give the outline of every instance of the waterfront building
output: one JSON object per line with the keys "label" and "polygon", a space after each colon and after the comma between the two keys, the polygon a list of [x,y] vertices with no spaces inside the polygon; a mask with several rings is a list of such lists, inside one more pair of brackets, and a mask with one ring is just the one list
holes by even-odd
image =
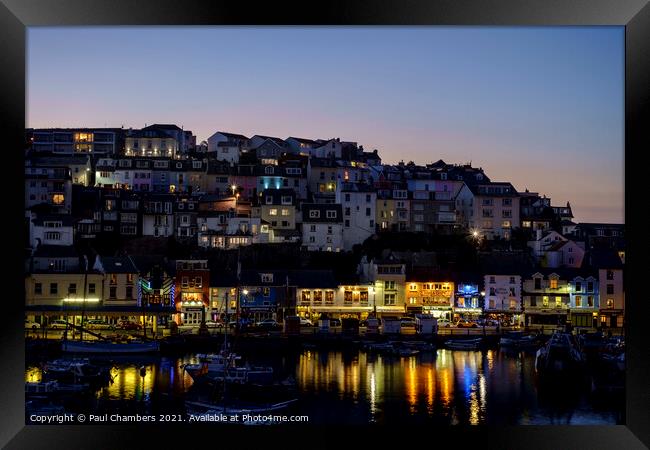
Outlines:
{"label": "waterfront building", "polygon": [[363,256],[359,265],[360,279],[361,282],[368,283],[371,287],[370,292],[373,312],[379,317],[386,316],[399,316],[405,312],[405,291],[406,269],[405,263],[392,252],[387,252],[379,258],[373,259],[368,263],[367,257]]}
{"label": "waterfront building", "polygon": [[522,304],[522,276],[516,272],[502,271],[497,267],[493,266],[491,272],[483,276],[484,310],[487,317],[493,319],[517,325],[521,324]]}
{"label": "waterfront building", "polygon": [[599,290],[600,302],[599,309],[600,323],[601,327],[608,328],[622,328],[625,323],[624,317],[625,309],[624,274],[623,275],[624,264],[616,249],[594,249],[590,251],[590,265],[598,269]]}
{"label": "waterfront building", "polygon": [[600,299],[599,292],[598,271],[590,269],[580,271],[569,281],[570,301],[570,320],[572,325],[576,328],[582,328],[595,329],[599,327],[598,315],[599,311]]}
{"label": "waterfront building", "polygon": [[184,260],[180,259],[176,261],[176,273],[174,293],[174,303],[176,307],[176,313],[174,319],[177,324],[182,325],[199,326],[206,318],[207,308],[209,308],[210,292],[210,272],[207,265],[207,260],[191,259]]}
{"label": "waterfront building", "polygon": [[455,289],[453,311],[454,322],[459,319],[464,319],[473,321],[479,318],[483,313],[481,290],[481,280],[479,275],[472,273],[454,273],[455,285]]}
{"label": "waterfront building", "polygon": [[454,300],[455,284],[450,278],[449,274],[437,273],[433,271],[429,273],[417,273],[407,274],[405,294],[406,298],[405,307],[406,313],[420,313],[429,314],[436,318],[452,319]]}
{"label": "waterfront building", "polygon": [[523,284],[523,292],[524,326],[562,326],[567,322],[570,306],[570,286],[569,282],[575,272],[565,269],[539,269],[532,273],[527,272],[522,276]]}

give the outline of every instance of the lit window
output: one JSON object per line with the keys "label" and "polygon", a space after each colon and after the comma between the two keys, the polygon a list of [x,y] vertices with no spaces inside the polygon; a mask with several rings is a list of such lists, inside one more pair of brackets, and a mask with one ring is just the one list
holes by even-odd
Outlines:
{"label": "lit window", "polygon": [[63,203],[64,203],[64,195],[62,194],[54,194],[52,198],[52,202],[55,204],[59,205]]}
{"label": "lit window", "polygon": [[279,211],[275,208],[271,209],[270,208],[269,215],[273,216],[277,216],[278,212]]}
{"label": "lit window", "polygon": [[557,289],[558,287],[558,280],[556,279],[551,279],[550,282],[550,288],[553,289]]}

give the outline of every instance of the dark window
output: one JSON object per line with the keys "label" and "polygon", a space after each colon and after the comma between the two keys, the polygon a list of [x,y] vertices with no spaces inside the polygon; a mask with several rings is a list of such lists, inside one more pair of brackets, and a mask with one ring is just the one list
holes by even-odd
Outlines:
{"label": "dark window", "polygon": [[607,280],[613,280],[614,278],[614,272],[611,270],[607,270],[606,277]]}
{"label": "dark window", "polygon": [[88,293],[91,294],[95,294],[96,290],[95,283],[90,283],[88,286]]}
{"label": "dark window", "polygon": [[607,284],[607,294],[609,295],[613,295],[614,293],[614,285],[612,284]]}
{"label": "dark window", "polygon": [[36,295],[41,295],[42,293],[42,283],[35,283],[35,287],[34,291]]}
{"label": "dark window", "polygon": [[126,298],[128,299],[132,299],[133,297],[133,287],[131,286],[127,286],[126,289]]}
{"label": "dark window", "polygon": [[115,287],[110,287],[109,292],[109,298],[114,299],[116,298],[116,292],[117,288]]}
{"label": "dark window", "polygon": [[70,285],[69,283],[68,292],[70,294],[76,294],[77,289],[76,288],[76,283],[71,283]]}
{"label": "dark window", "polygon": [[58,284],[56,283],[50,283],[50,294],[58,294]]}
{"label": "dark window", "polygon": [[538,290],[541,289],[541,278],[535,278],[534,281],[534,289]]}

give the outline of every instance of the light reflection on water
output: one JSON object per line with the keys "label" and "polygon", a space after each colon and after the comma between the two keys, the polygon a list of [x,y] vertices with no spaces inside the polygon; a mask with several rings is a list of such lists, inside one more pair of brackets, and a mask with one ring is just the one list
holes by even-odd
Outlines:
{"label": "light reflection on water", "polygon": [[[441,349],[432,354],[407,357],[388,357],[359,352],[358,357],[351,357],[339,352],[320,353],[316,351],[303,352],[297,359],[296,378],[301,393],[326,409],[334,406],[328,406],[328,396],[334,396],[353,409],[361,420],[386,423],[392,420],[404,420],[404,415],[419,419],[427,418],[441,423],[474,425],[490,423],[511,424],[542,423],[616,423],[616,413],[613,409],[596,412],[582,397],[553,399],[557,404],[539,401],[534,371],[534,355],[520,353],[507,355],[497,350],[479,351],[456,351]],[[350,414],[346,406],[339,406],[345,413]],[[562,412],[558,416],[554,408]]]}
{"label": "light reflection on water", "polygon": [[[265,355],[265,360],[251,362],[274,365],[284,376],[295,375],[301,412],[309,415],[313,423],[407,423],[411,421],[429,421],[439,424],[563,424],[570,423],[599,424],[620,422],[622,408],[609,404],[596,411],[586,398],[568,390],[560,395],[540,395],[535,380],[533,355],[521,353],[507,354],[498,350],[478,351],[456,351],[441,349],[409,357],[383,356],[354,351],[350,352],[306,350],[287,356]],[[189,355],[179,358],[153,358],[148,361],[116,361],[112,371],[113,381],[96,392],[95,398],[99,400],[129,400],[147,402],[155,392],[181,396],[192,388],[193,380],[183,369],[184,364],[199,362],[195,355]],[[25,381],[36,382],[41,381],[41,370],[36,363],[25,370]],[[146,370],[142,377],[141,366]]]}

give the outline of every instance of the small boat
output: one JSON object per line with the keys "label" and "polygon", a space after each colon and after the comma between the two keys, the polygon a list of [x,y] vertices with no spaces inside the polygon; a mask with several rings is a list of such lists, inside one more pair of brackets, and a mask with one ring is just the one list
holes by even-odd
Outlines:
{"label": "small boat", "polygon": [[366,345],[365,350],[370,352],[383,353],[392,353],[394,348],[392,344],[390,343],[372,343]]}
{"label": "small boat", "polygon": [[37,382],[25,382],[25,394],[28,396],[52,396],[57,394],[80,393],[89,390],[90,386],[89,384],[64,384],[52,379],[51,381]]}
{"label": "small boat", "polygon": [[68,382],[73,384],[98,383],[108,382],[111,378],[110,371],[110,367],[101,367],[91,364],[85,359],[69,359],[71,360],[59,359],[46,363],[43,368],[43,375],[46,380],[50,381],[55,380],[61,382]]}
{"label": "small boat", "polygon": [[601,355],[601,360],[605,363],[613,366],[620,371],[625,371],[625,352],[620,352],[619,354],[611,353],[605,353]]}
{"label": "small boat", "polygon": [[220,352],[222,353],[201,354],[197,355],[201,362],[196,364],[186,364],[183,369],[186,371],[195,379],[201,376],[208,375],[215,376],[218,374],[222,374],[223,370],[227,367],[233,368],[237,367],[238,362],[242,357],[234,353]]}
{"label": "small boat", "polygon": [[[278,403],[267,405],[248,405],[238,404],[228,405],[189,401],[185,402],[188,413],[199,418],[218,414],[235,415],[237,414],[241,416],[246,415],[259,415],[282,410],[287,408],[298,399],[292,399]],[[239,421],[239,424],[244,423]]]}
{"label": "small boat", "polygon": [[436,350],[436,348],[435,344],[429,342],[421,341],[405,341],[401,343],[403,347],[414,349],[421,351],[432,351]]}
{"label": "small boat", "polygon": [[258,367],[245,366],[241,367],[228,367],[215,370],[217,371],[208,372],[207,376],[215,381],[238,384],[246,384],[269,385],[273,383],[273,369],[269,367]]}
{"label": "small boat", "polygon": [[509,331],[504,334],[499,340],[499,344],[501,347],[520,348],[526,348],[535,347],[540,344],[537,336],[533,335],[526,335],[520,331]]}
{"label": "small boat", "polygon": [[420,351],[416,349],[410,348],[403,348],[405,347],[401,348],[394,349],[394,354],[401,356],[407,357],[410,356],[414,356],[420,353]]}
{"label": "small boat", "polygon": [[130,342],[122,342],[118,343],[102,341],[64,341],[62,344],[62,352],[79,353],[145,353],[158,352],[160,348],[159,342],[148,342],[131,340]]}
{"label": "small boat", "polygon": [[556,375],[579,374],[584,367],[585,359],[583,354],[579,351],[572,335],[568,333],[556,332],[551,337],[545,346],[541,347],[536,353],[535,365],[535,369],[538,373],[546,375]]}
{"label": "small boat", "polygon": [[50,416],[61,415],[66,412],[64,406],[60,405],[50,404],[45,404],[39,401],[30,400],[25,403],[25,411],[29,421],[32,422],[31,417],[36,415],[41,416]]}
{"label": "small boat", "polygon": [[445,346],[450,349],[459,350],[478,350],[482,342],[482,338],[476,338],[474,339],[465,339],[449,340],[445,342]]}

